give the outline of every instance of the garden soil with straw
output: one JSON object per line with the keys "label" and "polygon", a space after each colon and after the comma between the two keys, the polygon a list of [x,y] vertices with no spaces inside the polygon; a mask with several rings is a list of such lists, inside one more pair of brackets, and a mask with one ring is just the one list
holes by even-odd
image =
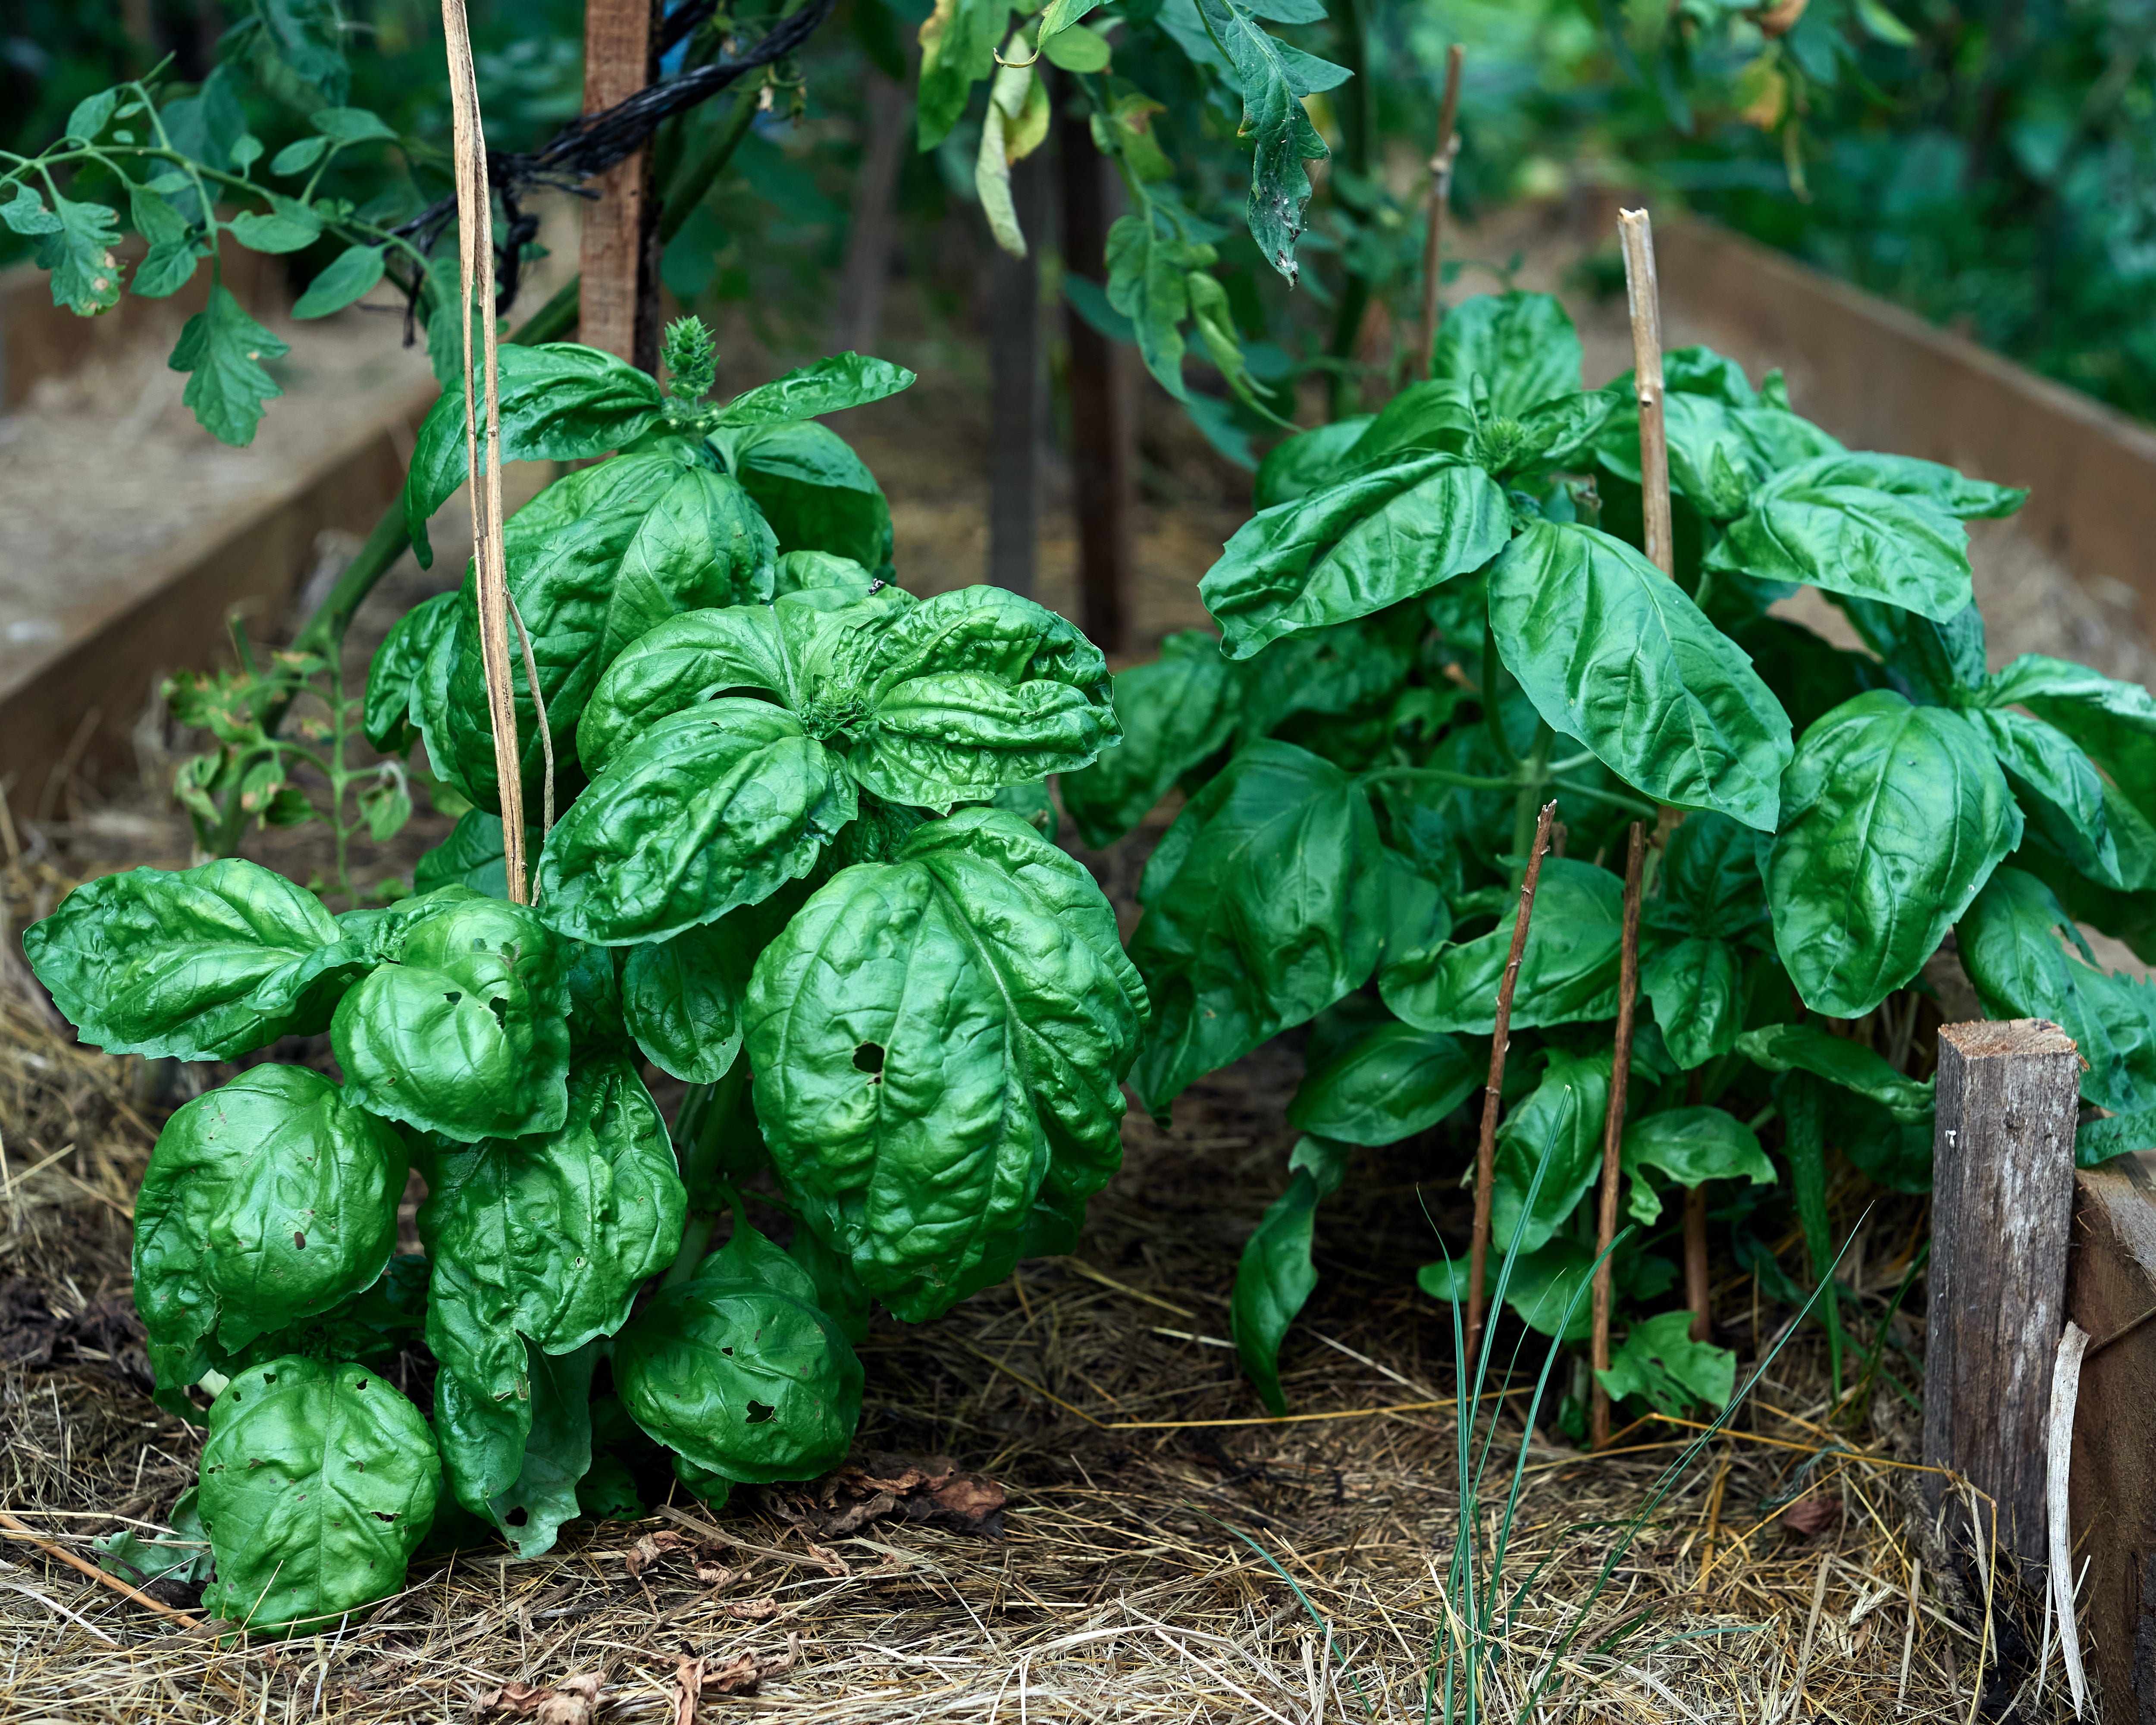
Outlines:
{"label": "garden soil with straw", "polygon": [[[744,1491],[717,1517],[683,1497],[644,1522],[576,1522],[548,1556],[519,1564],[490,1549],[418,1562],[405,1592],[338,1635],[234,1649],[100,1588],[13,1533],[0,1547],[0,1717],[13,1722],[717,1718],[731,1709],[828,1721],[1416,1720],[1454,1603],[1442,1584],[1459,1508],[1450,1328],[1414,1272],[1466,1230],[1457,1168],[1415,1142],[1368,1152],[1318,1224],[1319,1287],[1284,1351],[1292,1420],[1261,1420],[1224,1337],[1237,1253],[1286,1171],[1300,1053],[1292,1037],[1196,1086],[1166,1129],[1135,1114],[1125,1124],[1126,1162],[1071,1258],[1027,1262],[1010,1282],[918,1327],[881,1320],[862,1351],[869,1381],[854,1471],[819,1486]],[[1922,1284],[1889,1324],[1884,1381],[1830,1426],[1824,1343],[1799,1332],[1727,1433],[1657,1505],[1656,1481],[1692,1434],[1666,1422],[1635,1427],[1599,1457],[1502,1414],[1499,1451],[1527,1444],[1507,1575],[1518,1592],[1486,1717],[1505,1720],[1554,1643],[1589,1613],[1542,1717],[1887,1720],[2066,1714],[2056,1661],[2037,1672],[2036,1631],[1934,1582],[1917,1491]],[[128,1293],[129,1207],[158,1124],[175,1103],[223,1076],[80,1050],[20,969],[13,933],[78,879],[137,862],[183,863],[187,829],[160,798],[172,739],[145,724],[141,784],[71,785],[46,828],[6,830],[0,965],[0,1498],[21,1525],[72,1551],[129,1524],[157,1524],[193,1474],[197,1432],[153,1406]],[[982,552],[981,499],[968,483],[920,484],[907,434],[934,423],[942,457],[979,426],[962,372],[848,428],[898,498],[899,568],[922,592],[971,579]],[[1153,500],[1142,514],[1140,638],[1199,620],[1193,581],[1245,509],[1234,482],[1169,424],[1148,437]],[[1845,1263],[1853,1328],[1869,1343],[1923,1237],[1922,1202],[1877,1195],[1845,1168],[1835,1194],[1837,1231],[1862,1229]],[[1743,1377],[1789,1320],[1749,1274],[1719,1261],[1714,1304]],[[458,567],[446,555],[429,578],[407,562],[377,597],[350,644],[362,665],[389,619]],[[1137,871],[1166,813],[1110,854],[1086,854],[1129,928]],[[254,834],[248,852],[305,880],[319,839]],[[1071,548],[1060,517],[1044,543],[1043,599],[1066,603]],[[423,816],[377,870],[400,874],[447,826]],[[1648,1522],[1590,1604],[1604,1561],[1643,1510]],[[2051,644],[2008,625],[1994,629],[1994,654]],[[326,1061],[321,1041],[281,1045],[279,1059]],[[932,379],[954,369],[926,352],[905,354]],[[1793,1274],[1803,1254],[1795,1234],[1773,1243]],[[393,1368],[424,1400],[424,1365]],[[1934,975],[1951,1012],[1958,973]]]}

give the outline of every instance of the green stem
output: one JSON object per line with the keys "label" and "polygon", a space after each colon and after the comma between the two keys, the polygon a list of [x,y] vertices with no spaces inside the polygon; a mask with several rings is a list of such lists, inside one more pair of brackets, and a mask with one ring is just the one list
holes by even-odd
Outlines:
{"label": "green stem", "polygon": [[1466,774],[1440,768],[1399,766],[1375,768],[1361,774],[1358,782],[1365,785],[1391,779],[1424,780],[1459,788],[1487,792],[1502,792],[1514,789],[1520,782],[1515,778],[1500,778]]}
{"label": "green stem", "polygon": [[1791,1163],[1793,1194],[1828,1335],[1832,1392],[1837,1403],[1840,1399],[1842,1337],[1839,1322],[1836,1286],[1832,1276],[1834,1257],[1831,1224],[1828,1209],[1823,1120],[1817,1081],[1807,1074],[1792,1073],[1784,1080],[1782,1102],[1785,1128],[1785,1147]]}
{"label": "green stem", "polygon": [[352,887],[349,868],[349,830],[345,818],[345,801],[348,782],[345,757],[348,718],[341,655],[330,660],[331,721],[331,821],[334,837],[336,870],[338,886],[348,910],[357,908],[357,896]]}
{"label": "green stem", "polygon": [[692,1213],[685,1219],[680,1245],[676,1258],[662,1276],[660,1286],[672,1286],[692,1276],[707,1251],[716,1217],[712,1213]]}
{"label": "green stem", "polygon": [[1486,616],[1481,666],[1481,703],[1485,724],[1499,757],[1508,768],[1517,771],[1522,763],[1503,729],[1497,683],[1499,660],[1494,639],[1494,629]]}
{"label": "green stem", "polygon": [[1553,771],[1547,783],[1569,794],[1605,803],[1629,812],[1642,820],[1653,821],[1659,813],[1656,807],[1640,799],[1580,783],[1576,781],[1555,778]]}

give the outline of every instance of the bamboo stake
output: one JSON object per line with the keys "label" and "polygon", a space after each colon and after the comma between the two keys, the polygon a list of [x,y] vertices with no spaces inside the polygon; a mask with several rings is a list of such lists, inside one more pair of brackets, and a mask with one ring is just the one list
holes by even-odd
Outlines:
{"label": "bamboo stake", "polygon": [[[475,532],[476,583],[482,657],[493,732],[509,896],[512,903],[528,903],[521,759],[511,660],[501,477],[499,384],[490,193],[486,176],[483,127],[464,0],[442,0],[452,90],[462,306],[466,443]],[[471,328],[475,299],[482,333],[485,459],[479,459],[478,421],[481,404],[474,399]]]}
{"label": "bamboo stake", "polygon": [[1412,381],[1421,381],[1430,377],[1442,311],[1440,295],[1444,218],[1449,199],[1452,174],[1460,146],[1455,127],[1465,48],[1456,42],[1450,49],[1435,152],[1430,162],[1430,177],[1424,265],[1418,363]]}
{"label": "bamboo stake", "polygon": [[1556,805],[1554,799],[1542,807],[1521,891],[1519,906],[1496,1002],[1491,1052],[1478,1146],[1466,1343],[1469,1362],[1476,1356],[1482,1321],[1487,1256],[1491,1230],[1495,1142],[1514,994],[1532,914],[1539,870],[1550,839]]}
{"label": "bamboo stake", "polygon": [[1619,1002],[1612,1073],[1605,1114],[1598,1225],[1598,1253],[1601,1257],[1592,1290],[1591,1363],[1596,1375],[1592,1398],[1592,1445],[1599,1450],[1609,1442],[1611,1413],[1609,1398],[1599,1377],[1610,1368],[1610,1325],[1614,1269],[1608,1255],[1616,1232],[1621,1147],[1638,979],[1638,934],[1645,846],[1644,825],[1635,820],[1630,828],[1623,909]]}
{"label": "bamboo stake", "polygon": [[1663,399],[1664,384],[1658,289],[1649,212],[1643,210],[1620,212],[1620,238],[1626,271],[1627,295],[1635,357],[1635,390],[1639,414],[1645,556],[1666,575],[1675,574]]}
{"label": "bamboo stake", "polygon": [[0,1509],[0,1525],[48,1555],[72,1568],[91,1580],[121,1594],[136,1604],[189,1630],[200,1630],[201,1620],[163,1603],[54,1543],[38,1536],[35,1531],[8,1512]]}

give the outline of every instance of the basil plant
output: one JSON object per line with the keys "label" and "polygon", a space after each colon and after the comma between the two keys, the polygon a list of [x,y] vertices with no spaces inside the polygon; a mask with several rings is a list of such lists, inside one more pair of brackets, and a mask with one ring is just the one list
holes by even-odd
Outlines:
{"label": "basil plant", "polygon": [[[1256,510],[1199,584],[1219,634],[1188,631],[1115,680],[1122,745],[1062,780],[1063,803],[1089,844],[1115,841],[1178,787],[1188,795],[1145,868],[1131,953],[1155,1005],[1132,1082],[1157,1116],[1193,1084],[1291,1027],[1308,1026],[1290,1181],[1245,1250],[1233,1311],[1244,1366],[1276,1410],[1280,1340],[1314,1284],[1312,1218],[1353,1151],[1435,1133],[1465,1166],[1537,807],[1553,796],[1566,834],[1544,866],[1518,978],[1495,1182],[1494,1244],[1517,1255],[1508,1298],[1525,1320],[1553,1332],[1589,1265],[1619,985],[1626,824],[1654,831],[1641,921],[1641,995],[1621,1157],[1630,1214],[1645,1233],[1619,1248],[1616,1282],[1635,1314],[1668,1305],[1676,1189],[1710,1188],[1743,1263],[1780,1278],[1748,1219],[1785,1178],[1820,1276],[1831,1259],[1824,1168],[1829,1146],[1892,1189],[1928,1187],[1932,1086],[1907,1074],[1925,964],[1949,937],[1988,1010],[2057,1020],[2086,1052],[2084,1159],[2148,1143],[2156,1127],[2156,993],[2095,963],[2077,925],[2091,922],[2156,954],[2156,703],[2145,690],[2034,655],[1991,670],[1972,589],[1965,521],[2010,514],[2024,495],[1921,459],[1850,450],[1793,411],[1778,373],[1755,388],[1735,363],[1697,347],[1667,356],[1666,424],[1676,524],[1675,580],[1642,555],[1637,411],[1629,377],[1585,391],[1577,335],[1554,299],[1513,292],[1470,299],[1446,317],[1433,371],[1383,407],[1281,442],[1259,470]],[[1726,1398],[1732,1357],[1686,1337],[1682,1315],[1637,1317],[1605,1387],[1665,1408]],[[1771,608],[1808,585],[1840,608],[1866,650],[1844,649]],[[1449,1297],[1454,1271],[1436,1264],[1423,1285]]]}
{"label": "basil plant", "polygon": [[[1122,1089],[1150,1009],[1102,893],[1053,837],[1045,777],[1085,768],[1120,737],[1103,657],[1062,619],[1009,592],[975,586],[916,601],[891,583],[889,509],[860,459],[814,417],[903,388],[911,374],[848,354],[711,407],[709,339],[693,324],[670,331],[671,388],[593,349],[504,348],[500,423],[508,459],[608,459],[558,478],[507,523],[508,581],[539,685],[515,679],[527,809],[560,809],[536,850],[531,904],[510,902],[473,580],[408,614],[378,650],[365,695],[368,733],[393,756],[423,738],[434,770],[475,805],[398,902],[332,916],[313,894],[247,860],[114,875],[80,886],[25,937],[32,965],[85,1040],[111,1052],[229,1062],[286,1038],[326,1032],[341,1081],[300,1065],[259,1064],[176,1111],[157,1142],[137,1206],[134,1281],[162,1403],[194,1419],[193,1386],[212,1391],[200,1486],[192,1501],[215,1563],[205,1608],[259,1630],[311,1632],[400,1589],[408,1558],[439,1518],[478,1517],[531,1556],[573,1515],[634,1498],[621,1455],[662,1445],[691,1491],[819,1475],[847,1453],[861,1403],[860,1340],[872,1301],[916,1322],[1004,1277],[1020,1255],[1070,1249],[1089,1198],[1119,1164]],[[422,428],[406,498],[415,535],[464,476],[463,398],[451,391]],[[420,1337],[436,1366],[429,1413],[378,1375],[388,1355]],[[755,1175],[798,1225],[783,1250],[741,1218],[739,1191]],[[394,1256],[408,1168],[424,1176],[423,1258]],[[690,1086],[670,1125],[645,1083],[649,1067]],[[724,1249],[706,1254],[715,1213],[737,1217]]]}

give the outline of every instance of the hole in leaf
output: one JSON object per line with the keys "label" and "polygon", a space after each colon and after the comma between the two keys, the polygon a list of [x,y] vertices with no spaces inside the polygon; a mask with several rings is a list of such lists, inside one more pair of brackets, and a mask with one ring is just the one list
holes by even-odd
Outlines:
{"label": "hole in leaf", "polygon": [[[274,1384],[276,1380],[275,1373],[266,1372],[263,1373],[262,1380],[265,1385]],[[234,1399],[238,1400],[237,1396]]]}
{"label": "hole in leaf", "polygon": [[355,1461],[353,1465],[356,1471],[364,1472],[366,1469],[366,1463],[362,1461]]}
{"label": "hole in leaf", "polygon": [[398,1512],[376,1511],[371,1512],[375,1517],[387,1523],[393,1523],[399,1518]]}
{"label": "hole in leaf", "polygon": [[884,1069],[886,1055],[883,1047],[871,1042],[865,1042],[857,1047],[853,1057],[853,1063],[857,1070],[873,1075],[880,1075]]}
{"label": "hole in leaf", "polygon": [[[305,1237],[303,1233],[295,1230],[293,1236],[295,1248],[300,1250],[305,1250],[306,1244]],[[265,1378],[265,1381],[272,1381]]]}
{"label": "hole in leaf", "polygon": [[488,1004],[496,1018],[498,1024],[506,1028],[506,999],[498,997],[489,1001]]}
{"label": "hole in leaf", "polygon": [[453,1006],[459,1004],[463,997],[461,993],[457,991],[448,991],[444,997],[447,1003]]}
{"label": "hole in leaf", "polygon": [[362,1377],[355,1380],[352,1386],[357,1390],[362,1390],[370,1386],[371,1380]]}
{"label": "hole in leaf", "polygon": [[732,1357],[734,1351],[731,1346],[725,1346],[721,1348],[721,1354],[727,1357]]}
{"label": "hole in leaf", "polygon": [[752,1399],[747,1404],[747,1423],[757,1424],[767,1422],[773,1417],[776,1411],[775,1407]]}
{"label": "hole in leaf", "polygon": [[521,1527],[526,1525],[529,1519],[529,1511],[525,1506],[517,1506],[508,1512],[504,1519],[511,1526]]}

